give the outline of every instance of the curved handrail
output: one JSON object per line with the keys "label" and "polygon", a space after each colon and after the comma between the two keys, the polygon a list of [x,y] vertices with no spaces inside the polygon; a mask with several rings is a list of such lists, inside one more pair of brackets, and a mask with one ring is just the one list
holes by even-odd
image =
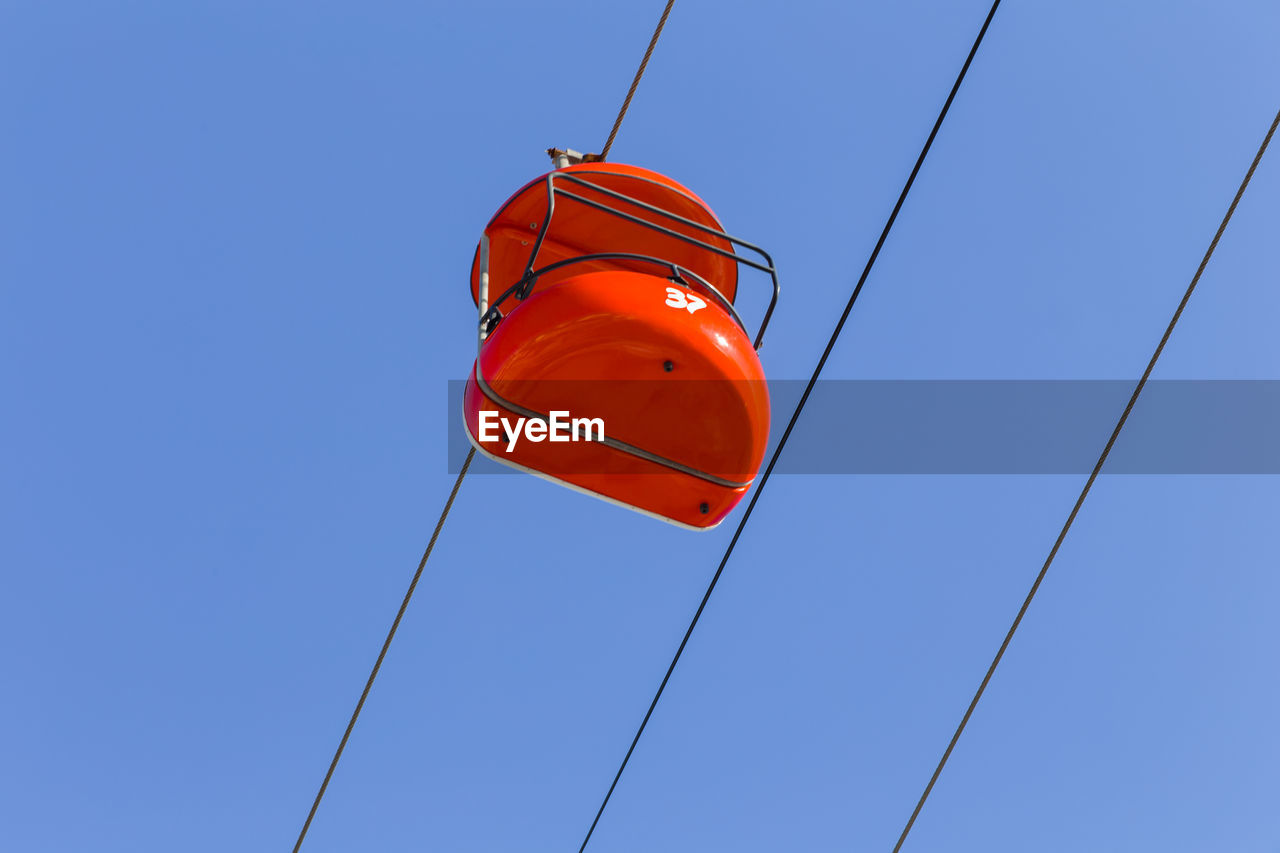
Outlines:
{"label": "curved handrail", "polygon": [[685,276],[695,279],[705,290],[734,320],[744,332],[749,334],[741,317],[732,303],[704,277],[673,262],[649,256],[632,253],[607,252],[584,255],[558,261],[528,273],[493,301],[480,321],[482,333],[487,336],[504,315],[498,308],[507,299],[513,295],[521,301],[532,292],[538,278],[547,273],[573,264],[598,260],[628,260],[653,264],[667,268],[672,273],[671,282],[689,287]]}
{"label": "curved handrail", "polygon": [[[727,309],[745,333],[745,325],[729,299],[705,278],[673,262],[657,257],[624,253],[597,253],[566,260],[535,270],[537,258],[548,234],[555,211],[557,195],[631,222],[769,274],[772,284],[772,293],[752,345],[758,353],[762,345],[763,336],[777,304],[780,287],[773,259],[765,250],[724,231],[611,189],[587,178],[598,175],[611,175],[658,184],[652,178],[601,169],[582,173],[554,170],[544,176],[546,191],[546,209],[521,280],[503,293],[494,304],[487,304],[487,286],[481,286],[481,327],[481,342],[503,315],[495,307],[514,293],[522,300],[538,277],[565,264],[596,258],[626,258],[655,263],[672,270],[674,282],[687,286],[683,273],[696,280],[720,304]],[[629,205],[727,242],[730,248],[723,248],[652,220],[557,186],[557,179],[581,186],[592,192]],[[734,245],[757,253],[763,262],[744,257],[731,250]],[[481,257],[481,276],[487,272],[487,257]],[[685,197],[697,202],[690,194],[676,189]],[[482,237],[482,248],[488,231]]]}

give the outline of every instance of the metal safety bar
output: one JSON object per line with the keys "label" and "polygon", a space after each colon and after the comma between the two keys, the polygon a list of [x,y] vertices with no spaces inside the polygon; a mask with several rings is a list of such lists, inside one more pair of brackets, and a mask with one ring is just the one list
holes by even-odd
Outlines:
{"label": "metal safety bar", "polygon": [[[563,171],[552,171],[546,176],[547,208],[521,279],[490,305],[488,301],[488,239],[481,239],[480,341],[484,339],[502,315],[496,307],[513,294],[520,300],[529,295],[537,278],[549,271],[574,263],[592,259],[619,258],[651,262],[673,269],[676,283],[682,283],[681,271],[697,280],[722,306],[726,307],[740,327],[746,328],[731,302],[704,278],[667,260],[648,256],[623,253],[600,253],[564,260],[535,271],[536,260],[550,227],[557,195],[653,230],[769,274],[772,282],[772,294],[753,343],[754,350],[760,351],[765,330],[776,306],[780,287],[771,256],[761,248],[717,229]],[[731,244],[758,253],[766,263],[758,262],[653,221],[556,186],[556,179],[566,181],[725,240]],[[602,171],[585,174],[614,174],[633,180],[641,180],[671,189],[668,185],[640,176]]]}
{"label": "metal safety bar", "polygon": [[482,335],[487,336],[496,326],[503,316],[498,307],[512,295],[521,301],[531,293],[539,277],[549,272],[574,264],[606,259],[618,259],[649,263],[666,268],[671,272],[670,281],[689,289],[686,276],[696,280],[715,301],[728,312],[745,334],[747,329],[735,307],[718,289],[702,276],[674,262],[650,256],[631,253],[607,252],[573,257],[549,264],[524,276],[500,295],[481,316]]}

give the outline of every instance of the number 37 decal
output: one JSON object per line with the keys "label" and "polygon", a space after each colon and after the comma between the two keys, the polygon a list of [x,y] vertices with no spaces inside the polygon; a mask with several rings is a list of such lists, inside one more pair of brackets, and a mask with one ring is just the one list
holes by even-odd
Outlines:
{"label": "number 37 decal", "polygon": [[701,299],[678,288],[672,287],[666,287],[667,294],[666,305],[675,308],[684,308],[691,314],[705,307],[706,303]]}

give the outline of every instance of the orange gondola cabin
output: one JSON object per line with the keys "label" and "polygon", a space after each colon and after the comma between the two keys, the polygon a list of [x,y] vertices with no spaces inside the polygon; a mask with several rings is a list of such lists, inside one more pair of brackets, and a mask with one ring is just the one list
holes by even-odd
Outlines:
{"label": "orange gondola cabin", "polygon": [[[480,316],[478,356],[465,388],[463,412],[470,442],[482,453],[497,461],[688,528],[707,529],[722,521],[750,487],[763,459],[770,421],[769,396],[757,351],[778,294],[777,275],[767,253],[725,233],[714,213],[694,193],[665,176],[630,165],[582,161],[571,153],[553,151],[558,167],[519,190],[497,212],[484,231],[472,265],[471,288]],[[734,306],[741,264],[769,274],[774,289],[755,339],[751,338]]]}

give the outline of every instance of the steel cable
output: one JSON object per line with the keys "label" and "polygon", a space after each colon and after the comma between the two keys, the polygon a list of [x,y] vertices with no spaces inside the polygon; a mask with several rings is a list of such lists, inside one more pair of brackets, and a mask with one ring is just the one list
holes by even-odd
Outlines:
{"label": "steel cable", "polygon": [[674,0],[668,0],[625,98],[608,138],[598,158],[601,162],[606,159],[640,82],[674,4]]}
{"label": "steel cable", "polygon": [[1079,495],[1026,597],[925,788],[893,849],[894,853],[900,850],[937,781],[1048,571],[1150,376],[1164,348],[1175,328],[1272,138],[1280,122],[1278,111],[1180,302]]}
{"label": "steel cable", "polygon": [[[475,448],[471,447],[463,464],[435,528],[408,588],[345,730],[293,848],[293,853],[298,853],[302,845],[371,689],[445,522],[475,454]],[[668,0],[629,89],[604,147],[597,159],[603,161],[607,156],[640,82],[674,4],[674,0]]]}
{"label": "steel cable", "polygon": [[995,0],[990,9],[902,190],[815,368],[770,459],[718,566],[670,663],[579,849],[579,853],[585,850],[648,723],[723,572],[767,482],[832,351],[905,201],[962,83],[1000,3]]}
{"label": "steel cable", "polygon": [[471,447],[463,464],[408,588],[345,730],[293,848],[293,853],[298,853],[344,750],[390,646],[408,606],[475,454],[475,448]]}

